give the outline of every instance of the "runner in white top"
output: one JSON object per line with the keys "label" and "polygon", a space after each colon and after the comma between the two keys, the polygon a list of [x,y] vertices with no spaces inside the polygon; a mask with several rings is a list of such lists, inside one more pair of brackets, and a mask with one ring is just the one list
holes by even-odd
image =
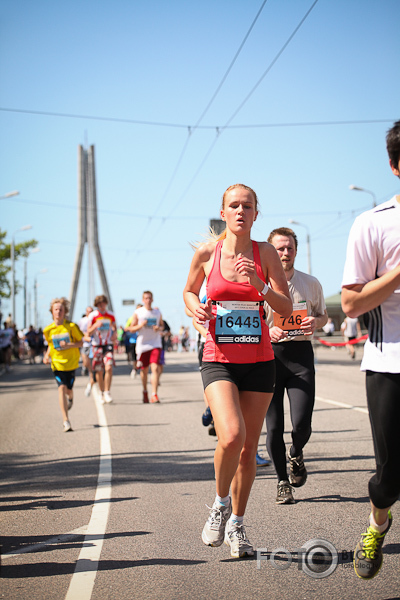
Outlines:
{"label": "runner in white top", "polygon": [[81,356],[83,365],[82,368],[82,375],[89,374],[89,381],[85,389],[85,396],[88,397],[90,396],[91,390],[94,383],[91,360],[90,361],[91,345],[91,338],[87,334],[88,325],[89,319],[88,320],[89,315],[93,312],[93,308],[89,305],[86,309],[86,314],[81,319],[78,324],[80,329],[84,335],[83,341],[83,345],[81,349]]}
{"label": "runner in white top", "polygon": [[[400,495],[400,473],[398,459],[398,441],[400,417],[400,195],[358,216],[350,231],[342,287],[342,307],[347,316],[356,317],[363,314],[368,330],[368,339],[365,345],[361,369],[366,372],[366,390],[376,461],[376,472],[369,482],[369,495],[372,509],[367,530],[361,537],[354,554],[354,567],[358,576],[363,579],[370,579],[378,573],[383,561],[382,544],[393,520],[390,509]],[[388,132],[386,139],[391,169],[396,176],[400,178],[400,120]]]}
{"label": "runner in white top", "polygon": [[[291,486],[300,487],[306,483],[307,473],[303,458],[303,450],[312,433],[312,416],[315,399],[315,379],[314,356],[311,340],[315,331],[325,325],[328,319],[322,287],[316,278],[294,268],[297,251],[297,236],[291,228],[281,227],[270,232],[268,241],[276,248],[285,273],[291,298],[293,302],[293,311],[289,318],[285,318],[268,308],[267,322],[275,355],[276,375],[276,382],[274,394],[266,416],[268,453],[273,461],[278,480],[276,504],[294,504]],[[286,449],[284,437],[284,399],[285,389],[289,398],[292,442],[287,454],[290,472],[287,476]]]}
{"label": "runner in white top", "polygon": [[[341,331],[344,338],[347,343],[353,340],[356,340],[357,336],[361,338],[361,329],[358,318],[345,317],[345,318],[341,326]],[[349,343],[346,347],[348,352],[350,356],[353,360],[356,358],[355,345]]]}
{"label": "runner in white top", "polygon": [[158,308],[152,308],[153,296],[152,291],[145,291],[142,298],[143,306],[135,311],[130,327],[128,329],[132,332],[138,331],[138,336],[136,344],[136,350],[138,358],[137,366],[141,368],[141,377],[143,389],[143,403],[149,403],[147,388],[148,370],[151,364],[151,384],[152,390],[151,403],[159,403],[158,392],[159,381],[161,370],[161,359],[162,343],[161,334],[163,330],[163,322],[161,313]]}

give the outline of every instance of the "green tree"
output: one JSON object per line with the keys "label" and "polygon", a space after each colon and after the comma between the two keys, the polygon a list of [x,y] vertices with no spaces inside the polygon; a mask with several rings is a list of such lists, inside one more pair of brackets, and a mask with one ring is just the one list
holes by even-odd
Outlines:
{"label": "green tree", "polygon": [[[0,297],[9,298],[11,294],[11,244],[6,244],[4,241],[8,232],[0,230]],[[32,239],[27,241],[14,245],[14,259],[15,261],[22,257],[27,257],[29,254],[29,250],[37,247],[38,243],[36,239]],[[15,285],[15,291],[17,292],[20,286],[16,280]]]}

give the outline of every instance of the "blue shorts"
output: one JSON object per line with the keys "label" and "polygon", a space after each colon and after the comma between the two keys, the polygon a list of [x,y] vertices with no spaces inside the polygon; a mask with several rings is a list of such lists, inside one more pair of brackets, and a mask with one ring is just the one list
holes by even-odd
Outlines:
{"label": "blue shorts", "polygon": [[66,386],[68,390],[72,390],[75,379],[75,370],[69,371],[63,371],[53,370],[53,373],[55,377],[58,387],[62,385]]}
{"label": "blue shorts", "polygon": [[236,385],[239,391],[244,391],[270,393],[274,393],[275,383],[275,360],[261,362],[240,364],[236,363],[206,362],[202,362],[200,369],[203,383],[204,390],[210,384],[216,381],[228,381]]}

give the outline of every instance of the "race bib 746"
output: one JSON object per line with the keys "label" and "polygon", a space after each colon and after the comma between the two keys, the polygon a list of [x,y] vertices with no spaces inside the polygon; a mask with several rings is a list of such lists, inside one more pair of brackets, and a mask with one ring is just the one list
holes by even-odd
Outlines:
{"label": "race bib 746", "polygon": [[287,332],[288,332],[288,337],[292,337],[302,335],[304,335],[303,331],[300,328],[303,320],[307,315],[307,306],[306,301],[301,301],[303,302],[293,303],[293,311],[289,318],[283,317],[279,314],[275,312],[273,314],[274,325]]}

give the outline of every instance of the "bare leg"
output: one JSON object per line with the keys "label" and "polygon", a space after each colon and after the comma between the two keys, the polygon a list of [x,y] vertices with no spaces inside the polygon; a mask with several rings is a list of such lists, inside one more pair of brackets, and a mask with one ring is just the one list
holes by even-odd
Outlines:
{"label": "bare leg", "polygon": [[151,363],[150,365],[151,369],[151,380],[152,394],[157,394],[158,387],[159,383],[160,371],[159,367],[161,367],[155,363]]}
{"label": "bare leg", "polygon": [[110,367],[106,367],[105,371],[104,384],[104,390],[106,391],[110,391],[112,378],[113,371],[112,370],[112,366],[108,366]]}
{"label": "bare leg", "polygon": [[9,370],[10,370],[12,358],[12,351],[11,347],[7,349],[5,353],[5,359],[6,369]]}
{"label": "bare leg", "polygon": [[104,392],[104,375],[103,370],[99,370],[101,371],[97,371],[97,381],[101,392]]}
{"label": "bare leg", "polygon": [[232,505],[233,513],[243,517],[251,490],[257,470],[256,459],[256,454],[262,427],[268,407],[272,398],[272,393],[268,394],[259,392],[240,392],[240,403],[245,425],[246,437],[242,451],[240,456],[239,465],[232,482]]}
{"label": "bare leg", "polygon": [[218,441],[214,457],[214,463],[216,482],[216,490],[218,495],[225,498],[229,493],[231,483],[239,464],[240,455],[246,436],[244,420],[240,408],[239,392],[235,385],[227,381],[216,381],[207,386],[205,393],[214,418],[214,422],[218,437]]}
{"label": "bare leg", "polygon": [[230,487],[232,488],[232,507],[233,513],[243,517],[256,472],[256,455],[260,434],[272,394],[253,392],[243,392],[239,393],[235,385],[226,381],[217,381],[206,387],[206,397],[213,415],[218,438],[218,442],[214,458],[217,493],[220,497],[228,496]]}
{"label": "bare leg", "polygon": [[140,372],[143,389],[144,392],[147,392],[147,385],[148,371],[148,367],[142,367]]}
{"label": "bare leg", "polygon": [[63,421],[67,421],[68,420],[67,397],[66,395],[67,389],[65,385],[60,385],[58,388],[59,399],[59,403],[63,419]]}

